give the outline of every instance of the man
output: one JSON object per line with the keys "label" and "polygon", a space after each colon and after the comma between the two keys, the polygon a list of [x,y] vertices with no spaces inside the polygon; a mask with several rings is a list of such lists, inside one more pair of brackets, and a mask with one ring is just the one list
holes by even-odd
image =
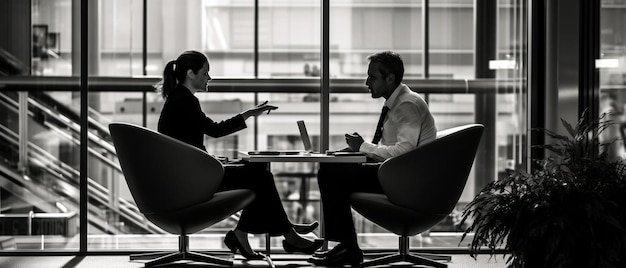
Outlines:
{"label": "man", "polygon": [[[433,118],[424,99],[412,90],[402,82],[404,71],[403,61],[398,54],[388,51],[369,55],[368,77],[365,84],[368,88],[373,99],[382,97],[386,99],[372,143],[366,142],[358,133],[346,134],[345,138],[350,151],[359,151],[365,153],[370,158],[376,161],[383,161],[388,158],[403,154],[419,146],[434,140],[437,132]],[[380,162],[360,164],[350,163],[323,163],[318,172],[318,181],[322,199],[325,228],[325,240],[339,242],[332,250],[325,252],[317,252],[307,261],[319,266],[340,266],[345,264],[358,265],[363,259],[363,254],[358,245],[348,197],[354,192],[364,192],[383,193],[378,181],[377,172]]]}

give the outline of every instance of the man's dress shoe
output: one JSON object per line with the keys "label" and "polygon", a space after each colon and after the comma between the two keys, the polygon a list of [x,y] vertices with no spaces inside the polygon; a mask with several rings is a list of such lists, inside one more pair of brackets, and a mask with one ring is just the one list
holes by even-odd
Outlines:
{"label": "man's dress shoe", "polygon": [[319,258],[324,258],[328,255],[330,254],[334,254],[335,252],[340,250],[345,247],[342,243],[336,245],[336,246],[329,250],[323,250],[317,251],[312,254],[312,257]]}
{"label": "man's dress shoe", "polygon": [[329,250],[321,250],[314,252],[312,255],[312,257],[317,258],[325,258],[329,252]]}
{"label": "man's dress shoe", "polygon": [[357,248],[345,247],[341,247],[336,250],[334,249],[327,252],[325,257],[321,258],[313,257],[309,258],[307,261],[317,266],[342,266],[348,264],[352,266],[359,266],[363,259],[363,254],[361,250]]}

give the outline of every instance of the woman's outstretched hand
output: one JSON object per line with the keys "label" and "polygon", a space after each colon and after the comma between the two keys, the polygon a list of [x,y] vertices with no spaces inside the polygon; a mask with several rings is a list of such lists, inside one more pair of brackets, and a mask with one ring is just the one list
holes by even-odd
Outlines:
{"label": "woman's outstretched hand", "polygon": [[242,113],[243,117],[244,115],[244,120],[251,116],[258,116],[266,112],[268,113],[269,115],[270,111],[278,109],[278,107],[277,106],[269,105],[267,100],[261,104],[253,108],[247,110]]}

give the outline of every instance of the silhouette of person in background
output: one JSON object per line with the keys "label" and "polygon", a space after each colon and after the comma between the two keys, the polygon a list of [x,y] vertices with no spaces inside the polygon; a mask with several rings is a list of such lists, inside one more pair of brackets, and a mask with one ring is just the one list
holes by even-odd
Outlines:
{"label": "silhouette of person in background", "polygon": [[[373,98],[384,97],[386,100],[372,142],[365,142],[358,133],[346,134],[347,151],[358,151],[362,152],[375,161],[382,161],[388,158],[403,154],[421,145],[434,140],[437,132],[432,115],[424,99],[402,82],[404,71],[404,63],[398,54],[388,51],[368,56],[369,63],[366,84]],[[348,163],[321,163],[318,173],[318,180],[321,196],[326,240],[340,242],[332,250],[325,252],[315,252],[308,262],[321,266],[340,266],[346,264],[358,265],[363,259],[363,254],[358,245],[356,233],[352,217],[349,196],[355,192],[363,192],[382,193],[382,189],[378,180],[377,173],[380,162],[362,164]]]}
{"label": "silhouette of person in background", "polygon": [[[208,91],[208,83],[211,79],[209,72],[210,67],[207,57],[202,53],[195,51],[186,51],[175,60],[168,62],[163,73],[163,80],[156,86],[165,100],[158,124],[158,131],[196,147],[206,151],[203,142],[205,135],[217,138],[234,133],[247,127],[245,120],[252,116],[258,116],[266,112],[277,109],[277,107],[264,103],[220,122],[216,122],[205,115],[201,108],[199,101],[193,94],[199,91]],[[309,225],[295,225],[290,222],[284,210],[272,175],[264,165],[246,163],[242,165],[226,165],[224,176],[218,191],[237,189],[251,189],[256,195],[255,200],[242,211],[240,219],[234,230],[227,233],[224,242],[227,247],[235,254],[238,250],[247,260],[264,259],[264,255],[253,251],[247,238],[249,233],[258,234],[268,233],[273,236],[284,235],[283,246],[286,252],[295,252],[312,253],[322,245],[322,240],[312,241],[303,237],[299,233],[310,232],[318,226],[317,222]]]}
{"label": "silhouette of person in background", "polygon": [[317,65],[313,65],[312,68],[310,75],[314,77],[319,77],[320,75],[320,70],[318,66]]}

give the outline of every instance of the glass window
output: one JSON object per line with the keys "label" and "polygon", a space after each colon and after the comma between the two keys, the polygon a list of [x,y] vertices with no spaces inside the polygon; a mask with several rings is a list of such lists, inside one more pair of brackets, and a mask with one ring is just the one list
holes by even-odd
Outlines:
{"label": "glass window", "polygon": [[75,120],[81,115],[70,110],[55,110],[54,106],[61,105],[69,108],[72,102],[80,102],[80,95],[69,92],[53,92],[57,95],[65,95],[67,102],[47,97],[48,92],[45,86],[33,88],[39,90],[39,94],[33,94],[26,91],[3,91],[0,95],[0,107],[3,115],[0,123],[2,150],[2,194],[0,205],[0,231],[4,237],[3,249],[20,250],[36,248],[42,250],[76,250],[78,245],[70,242],[79,236],[79,181],[80,167],[78,159],[80,142],[79,137],[80,129],[68,120]]}
{"label": "glass window", "polygon": [[[510,69],[497,70],[495,78],[486,80],[484,85],[471,84],[464,79],[474,79],[474,5],[472,1],[429,1],[429,24],[428,62],[424,62],[422,8],[421,1],[385,1],[374,4],[356,1],[331,9],[331,87],[330,120],[331,150],[346,146],[343,133],[359,132],[366,140],[371,140],[385,99],[372,99],[365,84],[368,63],[367,56],[385,50],[391,50],[401,55],[405,65],[404,83],[425,98],[435,119],[438,130],[477,122],[489,124],[497,128],[494,142],[495,151],[482,153],[499,155],[497,170],[502,172],[520,160],[520,142],[525,131],[525,107],[524,97],[521,93],[525,74],[522,28],[526,20],[524,7],[517,1],[499,1],[498,10],[498,34],[494,37],[498,44],[499,59],[506,59],[516,62]],[[445,220],[428,232],[412,239],[412,245],[418,247],[458,247],[461,234],[458,226],[462,209],[484,185],[475,178],[476,170],[485,169],[487,164],[477,160],[455,211]],[[395,247],[397,242],[397,237],[354,213],[362,248]],[[494,119],[478,118],[476,98],[479,92],[488,92],[485,96],[495,96],[494,101],[481,103],[495,107]],[[513,93],[500,93],[505,85],[497,82],[502,79],[515,81]],[[430,79],[424,80],[424,64],[428,65]],[[486,91],[487,85],[495,85],[496,91]],[[488,180],[497,179],[491,175]]]}
{"label": "glass window", "polygon": [[[265,100],[280,107],[269,115],[249,119],[247,129],[221,139],[205,138],[205,144],[210,154],[235,158],[239,150],[262,149],[302,149],[296,121],[305,120],[315,149],[320,147],[320,112],[319,78],[321,74],[321,14],[320,0],[259,0],[257,18],[253,0],[169,0],[147,1],[146,7],[141,0],[103,0],[90,7],[89,52],[88,68],[93,85],[110,84],[108,88],[94,86],[89,89],[88,182],[88,229],[88,250],[145,250],[178,248],[176,236],[166,234],[148,221],[136,208],[118,164],[107,129],[110,122],[127,122],[143,126],[156,130],[163,100],[156,92],[142,92],[161,77],[164,65],[185,50],[197,50],[206,54],[211,62],[214,91],[196,94],[205,113],[216,121],[226,119]],[[384,99],[372,99],[365,85],[368,55],[385,50],[397,51],[405,61],[405,83],[427,100],[440,130],[459,125],[485,121],[478,114],[477,96],[483,93],[493,97],[495,138],[490,140],[495,149],[486,153],[496,155],[494,174],[523,163],[522,142],[526,127],[525,78],[525,0],[498,0],[497,29],[497,55],[494,61],[495,78],[474,81],[474,0],[431,0],[428,10],[428,44],[424,45],[422,1],[396,1],[342,0],[330,2],[330,128],[330,150],[345,146],[343,133],[358,132],[370,141]],[[72,5],[73,0],[32,0],[0,11],[3,16],[22,15],[11,19],[6,38],[0,39],[0,76],[30,75],[43,76],[43,80],[20,80],[22,88],[10,87],[0,93],[0,141],[4,173],[0,195],[0,225],[11,249],[77,249],[79,240],[80,114],[81,97],[76,82],[80,77],[79,28],[72,24],[81,11]],[[295,222],[308,222],[319,218],[320,212],[315,163],[272,163],[271,168],[290,219]],[[455,232],[459,211],[480,189],[475,173],[490,166],[477,161],[457,209],[444,222],[425,235],[412,238],[424,247],[457,247],[460,235]],[[621,60],[623,4],[606,1],[603,10],[603,58]],[[396,247],[397,238],[355,214],[364,248]],[[233,228],[237,220],[228,219],[190,238],[193,249],[214,249],[222,246],[224,230]],[[619,110],[620,72],[613,69],[602,73],[604,98]],[[254,249],[265,248],[264,236],[253,236],[249,240]],[[256,90],[256,84],[277,88]],[[271,241],[271,247],[280,247],[278,238]],[[143,34],[148,38],[143,52]],[[143,10],[147,12],[145,33]]]}
{"label": "glass window", "polygon": [[[34,0],[31,5],[32,23],[32,51],[30,61],[25,61],[26,65],[30,63],[32,75],[41,76],[70,76],[80,71],[72,69],[73,57],[75,57],[72,53],[74,29],[72,27],[72,17],[73,13],[71,0]],[[27,17],[27,14],[21,14]]]}
{"label": "glass window", "polygon": [[[254,16],[254,1],[249,0],[245,1],[225,1],[210,0],[206,1],[190,1],[202,6],[199,10],[203,13],[189,17],[202,28],[197,31],[204,34],[193,37],[198,44],[187,44],[181,43],[179,47],[172,47],[179,50],[193,48],[197,46],[207,53],[212,64],[211,68],[214,77],[237,77],[244,78],[254,77],[254,29],[255,25]],[[194,31],[184,33],[186,36],[195,36]],[[164,37],[171,33],[163,32]],[[178,5],[178,1],[171,2]],[[171,51],[164,47],[164,51]],[[176,27],[185,27],[182,24]],[[178,31],[179,29],[171,28]]]}
{"label": "glass window", "polygon": [[604,131],[602,137],[602,142],[615,141],[610,148],[609,155],[615,159],[623,158],[626,152],[624,140],[626,133],[626,115],[624,110],[626,103],[626,94],[623,92],[626,87],[626,71],[623,69],[626,64],[626,1],[602,1],[600,19],[600,58],[596,62],[596,66],[599,70],[600,78],[600,96],[599,113],[610,113],[605,120],[611,120],[615,122],[613,126]]}
{"label": "glass window", "polygon": [[[0,45],[0,77],[15,82],[1,85],[0,98],[0,167],[0,241],[3,250],[67,250],[74,251],[78,249],[77,239],[80,228],[79,215],[80,163],[79,159],[80,139],[80,129],[77,124],[81,116],[79,106],[82,97],[75,86],[64,87],[47,83],[39,83],[27,76],[69,76],[72,71],[72,39],[71,23],[72,11],[70,1],[55,0],[51,1],[21,1],[3,2],[0,11],[0,17],[7,18],[0,23],[3,30]],[[59,80],[68,81],[66,77],[58,77]]]}
{"label": "glass window", "polygon": [[147,12],[147,54],[148,62],[146,68],[147,74],[161,76],[163,67],[167,62],[176,58],[183,50],[196,50],[204,53],[208,56],[211,63],[211,73],[213,78],[228,77],[250,78],[254,76],[254,1],[189,0],[185,1],[162,0],[164,1],[148,1]]}
{"label": "glass window", "polygon": [[290,0],[274,1],[260,0],[259,5],[259,22],[258,26],[259,36],[259,66],[258,73],[260,78],[275,77],[315,77],[320,76],[320,1],[306,0]]}
{"label": "glass window", "polygon": [[[99,76],[120,76],[127,77],[143,75],[142,67],[143,23],[143,1],[139,0],[101,0],[99,5],[89,4],[100,10],[91,14],[97,14],[97,27],[99,34],[89,35],[90,42],[94,42],[98,45],[89,46],[89,49],[94,51],[89,54],[97,54],[96,58],[89,59],[91,60],[90,68],[97,68],[93,70],[90,70],[90,74],[96,74]],[[96,20],[91,17],[91,21]]]}
{"label": "glass window", "polygon": [[461,0],[447,0],[443,1],[431,1],[429,8],[429,53],[430,57],[429,68],[431,78],[442,78],[465,79],[474,78],[474,69],[473,65],[474,47],[474,16],[473,18],[474,6],[473,1]]}

